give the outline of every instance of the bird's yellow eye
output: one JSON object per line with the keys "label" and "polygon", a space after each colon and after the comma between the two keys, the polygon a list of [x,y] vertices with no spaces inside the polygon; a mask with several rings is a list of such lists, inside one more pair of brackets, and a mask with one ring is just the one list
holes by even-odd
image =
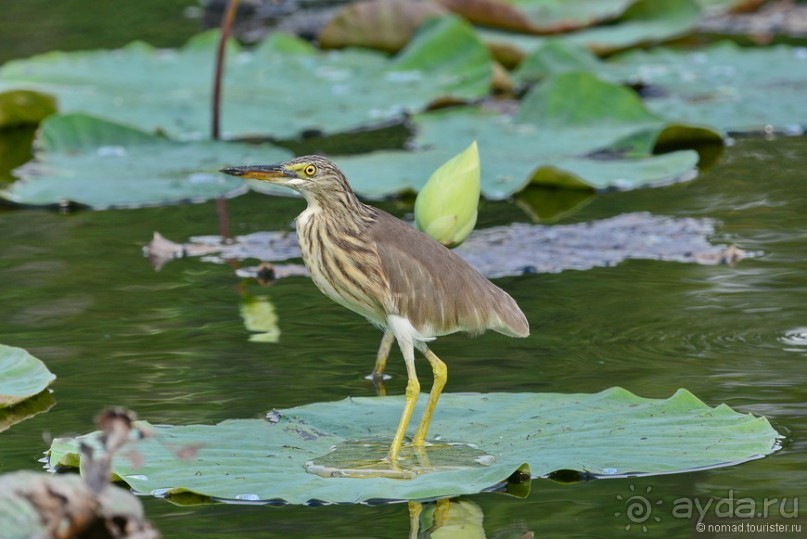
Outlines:
{"label": "bird's yellow eye", "polygon": [[304,168],[304,172],[307,176],[311,177],[316,174],[317,170],[316,166],[312,165],[308,165]]}

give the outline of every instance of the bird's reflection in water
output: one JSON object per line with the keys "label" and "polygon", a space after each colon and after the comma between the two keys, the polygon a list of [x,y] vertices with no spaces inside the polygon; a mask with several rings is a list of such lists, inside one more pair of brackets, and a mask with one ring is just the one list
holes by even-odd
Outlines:
{"label": "bird's reflection in water", "polygon": [[485,539],[492,536],[498,539],[534,539],[534,532],[525,529],[523,525],[515,524],[510,528],[498,531],[490,536],[486,534],[483,524],[484,516],[482,509],[478,504],[467,499],[456,498],[452,499],[442,499],[426,503],[409,501],[410,528],[409,539]]}

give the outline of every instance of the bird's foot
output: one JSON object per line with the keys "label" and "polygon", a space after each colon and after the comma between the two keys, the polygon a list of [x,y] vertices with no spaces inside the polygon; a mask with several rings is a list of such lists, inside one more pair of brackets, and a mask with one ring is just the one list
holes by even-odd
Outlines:
{"label": "bird's foot", "polygon": [[375,440],[347,441],[337,445],[327,454],[305,463],[306,472],[326,477],[372,478],[379,477],[402,479],[410,479],[423,474],[438,471],[485,467],[490,465],[495,461],[494,457],[471,445],[459,443],[427,443],[423,445],[404,444],[401,448],[398,457],[393,461],[387,453],[389,449],[389,440]]}
{"label": "bird's foot", "polygon": [[370,380],[373,384],[376,391],[377,396],[387,396],[387,392],[386,381],[392,378],[390,375],[374,371],[365,377],[365,379]]}
{"label": "bird's foot", "polygon": [[382,383],[392,378],[392,376],[388,374],[384,373],[380,373],[376,371],[374,371],[364,377],[364,379],[372,381],[374,383]]}

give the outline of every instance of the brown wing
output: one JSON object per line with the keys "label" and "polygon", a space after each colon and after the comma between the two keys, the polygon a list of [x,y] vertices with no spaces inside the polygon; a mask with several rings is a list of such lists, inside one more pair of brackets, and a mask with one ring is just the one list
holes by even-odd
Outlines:
{"label": "brown wing", "polygon": [[404,316],[424,335],[439,335],[462,331],[477,334],[489,329],[514,337],[525,337],[529,335],[529,323],[513,298],[492,283],[455,253],[421,232],[379,209],[377,221],[368,232],[376,244],[379,257],[391,291],[390,310]]}

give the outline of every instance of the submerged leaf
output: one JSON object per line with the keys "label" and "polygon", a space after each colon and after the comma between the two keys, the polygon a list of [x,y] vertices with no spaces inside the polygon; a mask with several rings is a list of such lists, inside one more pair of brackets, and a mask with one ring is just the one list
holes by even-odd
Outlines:
{"label": "submerged leaf", "polygon": [[[403,397],[351,398],[336,402],[317,403],[279,411],[279,421],[271,423],[261,420],[229,420],[217,425],[153,426],[157,439],[137,444],[144,465],[136,470],[128,459],[116,458],[112,471],[137,492],[164,496],[187,491],[224,500],[270,501],[297,504],[320,502],[354,503],[394,499],[429,499],[475,493],[499,485],[526,463],[536,478],[561,470],[572,470],[592,476],[671,473],[706,467],[725,466],[764,456],[776,450],[779,436],[765,418],[735,412],[725,405],[711,408],[683,389],[666,400],[644,399],[617,387],[595,394],[534,394],[528,393],[444,394],[431,424],[432,437],[443,442],[470,443],[496,460],[466,468],[431,472],[406,480],[383,478],[325,478],[305,472],[304,463],[329,453],[333,445],[393,432],[403,404]],[[50,450],[50,465],[68,463],[75,458],[75,439],[57,439]],[[179,461],[164,440],[170,438],[170,445],[199,445],[198,455]],[[427,397],[422,395],[415,413],[421,413]],[[423,458],[436,449],[425,446]]]}
{"label": "submerged leaf", "polygon": [[[535,273],[558,272],[570,269],[582,270],[597,267],[610,267],[629,259],[649,259],[704,264],[732,264],[758,253],[747,252],[730,245],[714,245],[707,239],[715,233],[715,222],[709,219],[675,218],[640,212],[619,215],[608,219],[579,223],[549,226],[520,223],[477,230],[455,252],[489,278]],[[191,238],[190,242],[177,246],[187,256],[204,256],[205,260],[222,263],[226,260],[257,259],[272,263],[301,257],[295,234],[280,232],[260,232],[223,241],[220,237]],[[539,219],[549,219],[586,201],[591,193],[583,190],[530,188],[518,197],[518,203]],[[274,278],[307,275],[303,266],[275,266]],[[238,275],[258,277],[258,270],[242,271]],[[154,256],[152,249],[160,250],[158,245],[148,247],[147,256]]]}
{"label": "submerged leaf", "polygon": [[0,407],[8,407],[38,394],[44,390],[55,380],[56,376],[49,371],[43,362],[23,349],[4,345],[0,345]]}
{"label": "submerged leaf", "polygon": [[462,243],[472,231],[476,223],[480,192],[480,161],[477,143],[474,141],[469,147],[440,166],[431,176],[417,197],[414,210],[416,224],[419,229],[439,242],[449,247],[453,247]]}

